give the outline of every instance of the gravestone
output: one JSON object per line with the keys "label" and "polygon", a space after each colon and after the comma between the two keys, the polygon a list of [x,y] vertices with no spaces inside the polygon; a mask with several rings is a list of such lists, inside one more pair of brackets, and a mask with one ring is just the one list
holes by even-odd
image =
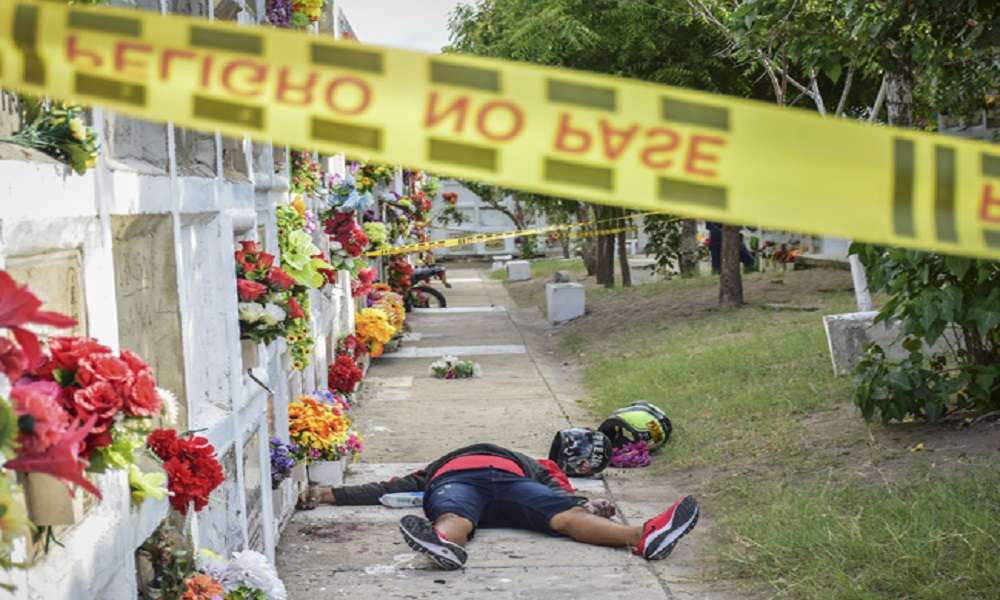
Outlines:
{"label": "gravestone", "polygon": [[529,261],[519,260],[517,261],[511,261],[506,264],[507,273],[509,281],[516,281],[531,280],[531,270]]}
{"label": "gravestone", "polygon": [[248,548],[264,553],[263,518],[261,470],[259,431],[259,426],[249,436],[244,446],[243,453],[243,471],[245,499],[247,512]]}
{"label": "gravestone", "polygon": [[59,312],[77,319],[77,325],[73,328],[57,330],[41,326],[31,326],[32,330],[43,333],[57,333],[61,335],[87,335],[87,318],[84,294],[82,253],[78,250],[64,250],[23,257],[6,257],[6,271],[21,285],[29,285],[30,290],[42,301],[44,310]]}
{"label": "gravestone", "polygon": [[585,313],[585,289],[583,285],[578,283],[546,283],[546,297],[547,319],[551,324],[559,323],[578,318]]}

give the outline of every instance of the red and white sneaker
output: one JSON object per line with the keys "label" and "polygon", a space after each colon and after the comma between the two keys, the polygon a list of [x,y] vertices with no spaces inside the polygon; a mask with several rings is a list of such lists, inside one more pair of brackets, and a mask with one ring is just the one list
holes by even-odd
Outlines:
{"label": "red and white sneaker", "polygon": [[699,515],[699,506],[694,496],[684,496],[662,513],[644,523],[642,539],[633,552],[649,560],[660,560],[666,558],[671,553],[679,539],[691,531],[697,523]]}

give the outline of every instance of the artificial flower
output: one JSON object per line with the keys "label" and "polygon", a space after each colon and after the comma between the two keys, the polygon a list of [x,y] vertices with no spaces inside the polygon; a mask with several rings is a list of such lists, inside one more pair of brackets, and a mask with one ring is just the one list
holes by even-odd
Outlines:
{"label": "artificial flower", "polygon": [[294,297],[290,297],[288,301],[288,314],[291,318],[296,319],[301,319],[305,317],[305,314],[302,308]]}
{"label": "artificial flower", "polygon": [[240,320],[249,324],[255,323],[263,319],[266,313],[266,310],[264,305],[254,302],[242,302],[238,304],[238,312]]}
{"label": "artificial flower", "polygon": [[455,379],[477,377],[480,375],[480,368],[478,364],[468,360],[461,360],[454,356],[444,356],[430,364],[430,372],[434,377],[442,379]]}
{"label": "artificial flower", "polygon": [[187,578],[185,582],[185,591],[180,598],[182,600],[222,600],[225,592],[222,586],[208,575],[197,573]]}
{"label": "artificial flower", "polygon": [[165,425],[172,425],[176,424],[179,416],[179,407],[176,395],[172,392],[166,389],[157,387],[156,391],[160,398],[162,406],[162,418]]}
{"label": "artificial flower", "polygon": [[202,552],[197,556],[197,567],[222,585],[226,594],[226,598],[233,598],[261,600],[287,600],[287,591],[275,568],[265,556],[252,550],[233,553],[231,561],[226,561],[214,553]]}
{"label": "artificial flower", "polygon": [[21,348],[6,337],[0,337],[0,373],[4,373],[9,380],[18,380],[28,367],[28,360]]}
{"label": "artificial flower", "polygon": [[11,392],[11,399],[19,430],[17,441],[20,451],[31,454],[43,453],[56,444],[65,435],[71,424],[69,416],[59,402],[61,391],[58,385],[53,382],[40,381],[31,383],[16,383]]}
{"label": "artificial flower", "polygon": [[3,467],[22,472],[36,472],[48,474],[68,484],[74,483],[101,499],[101,491],[83,476],[84,465],[80,457],[81,442],[90,434],[97,417],[92,415],[87,422],[70,429],[61,437],[57,443],[43,452],[31,453],[22,453],[16,458],[5,463]]}
{"label": "artificial flower", "polygon": [[268,292],[267,286],[258,282],[251,281],[244,279],[237,279],[237,285],[239,298],[244,301],[253,301],[258,299]]}
{"label": "artificial flower", "polygon": [[167,481],[166,473],[158,472],[145,473],[135,464],[128,465],[129,477],[129,484],[133,501],[137,503],[141,503],[147,498],[152,498],[156,500],[161,500],[169,495],[169,493],[166,487]]}
{"label": "artificial flower", "polygon": [[43,303],[25,286],[19,287],[6,271],[0,271],[0,326],[9,329],[20,346],[30,366],[36,365],[42,357],[41,348],[36,335],[24,327],[31,324],[44,325],[60,328],[73,327],[78,321],[60,313],[40,310]]}
{"label": "artificial flower", "polygon": [[396,331],[389,321],[389,317],[384,310],[377,308],[364,308],[356,315],[355,332],[359,340],[366,345],[373,358],[381,356],[384,344],[391,340]]}
{"label": "artificial flower", "polygon": [[264,306],[264,311],[261,320],[267,325],[272,326],[285,320],[287,315],[284,309],[274,304],[269,303]]}
{"label": "artificial flower", "polygon": [[269,280],[277,286],[281,290],[286,290],[292,287],[296,282],[294,278],[293,278],[279,267],[276,266],[271,268],[269,275]]}
{"label": "artificial flower", "polygon": [[206,438],[199,436],[177,437],[176,431],[160,429],[151,433],[147,441],[147,446],[161,459],[168,478],[168,488],[171,493],[170,503],[174,510],[186,515],[190,505],[197,513],[207,506],[210,494],[224,481],[223,471],[215,453],[215,449]]}
{"label": "artificial flower", "polygon": [[345,354],[340,354],[336,356],[335,361],[328,366],[328,388],[332,390],[344,393],[352,393],[355,389],[362,378],[363,374],[353,358]]}
{"label": "artificial flower", "polygon": [[358,270],[357,280],[352,281],[352,296],[356,298],[367,295],[370,291],[374,282],[378,275],[377,270],[371,267]]}
{"label": "artificial flower", "polygon": [[290,477],[293,469],[297,461],[295,457],[299,450],[294,443],[286,444],[276,437],[272,437],[270,441],[270,457],[272,484],[272,489],[277,489],[281,482]]}

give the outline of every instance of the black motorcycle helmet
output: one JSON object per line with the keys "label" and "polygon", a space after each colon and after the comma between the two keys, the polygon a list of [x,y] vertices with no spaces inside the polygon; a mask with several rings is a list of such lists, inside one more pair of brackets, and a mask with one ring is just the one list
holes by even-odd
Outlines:
{"label": "black motorcycle helmet", "polygon": [[604,470],[610,462],[612,450],[610,440],[601,432],[587,428],[573,428],[560,431],[554,436],[549,453],[549,459],[553,461],[569,476],[574,477],[594,475]]}

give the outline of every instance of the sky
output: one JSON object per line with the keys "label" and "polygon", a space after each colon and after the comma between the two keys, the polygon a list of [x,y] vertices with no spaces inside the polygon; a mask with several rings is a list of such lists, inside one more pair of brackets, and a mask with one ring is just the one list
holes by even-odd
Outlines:
{"label": "sky", "polygon": [[434,52],[439,52],[442,47],[448,44],[448,17],[453,8],[461,3],[470,4],[474,0],[336,0],[362,43]]}

